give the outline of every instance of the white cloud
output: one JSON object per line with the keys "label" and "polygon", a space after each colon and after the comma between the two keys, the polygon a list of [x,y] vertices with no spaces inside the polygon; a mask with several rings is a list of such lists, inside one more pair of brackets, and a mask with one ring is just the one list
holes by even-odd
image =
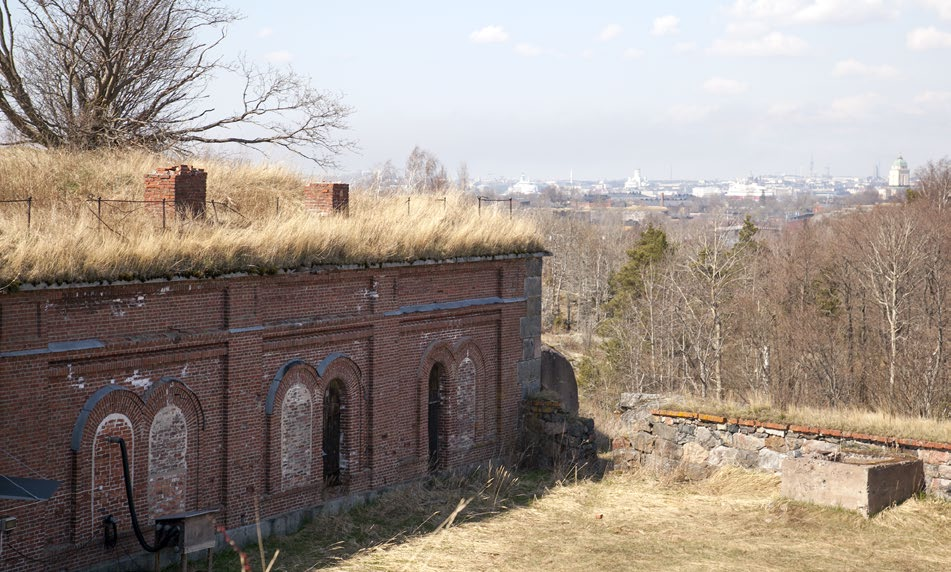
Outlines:
{"label": "white cloud", "polygon": [[669,121],[676,123],[693,123],[701,121],[717,110],[717,106],[707,105],[699,105],[683,104],[669,107],[667,115]]}
{"label": "white cloud", "polygon": [[767,111],[768,115],[777,118],[795,118],[799,116],[803,110],[803,106],[800,102],[786,101],[781,101],[771,104]]}
{"label": "white cloud", "polygon": [[503,43],[507,41],[509,37],[508,33],[500,26],[490,25],[474,31],[470,33],[469,38],[473,43],[485,44],[490,43]]}
{"label": "white cloud", "polygon": [[641,58],[645,53],[644,51],[636,48],[629,48],[624,51],[623,56],[626,59],[632,60]]}
{"label": "white cloud", "polygon": [[836,63],[833,70],[833,74],[838,77],[855,76],[864,77],[874,79],[892,79],[898,76],[898,70],[894,67],[886,64],[880,65],[868,65],[854,59],[848,59]]}
{"label": "white cloud", "polygon": [[273,35],[273,29],[269,27],[265,27],[260,29],[257,33],[257,38],[267,38]]}
{"label": "white cloud", "polygon": [[264,56],[266,60],[272,63],[285,63],[289,62],[293,59],[293,55],[291,52],[284,50],[275,51],[269,52]]}
{"label": "white cloud", "polygon": [[693,42],[680,42],[674,45],[673,50],[676,53],[686,53],[693,52],[696,48],[696,44]]}
{"label": "white cloud", "polygon": [[761,21],[739,21],[737,22],[731,22],[727,25],[726,34],[729,36],[753,37],[767,35],[771,30],[770,26]]}
{"label": "white cloud", "polygon": [[582,58],[587,60],[593,58],[595,54],[595,50],[588,48],[590,49],[586,49],[581,52],[581,56]]}
{"label": "white cloud", "polygon": [[951,20],[951,0],[918,0],[919,3],[937,12],[940,19],[947,20]]}
{"label": "white cloud", "polygon": [[828,119],[844,121],[862,119],[869,117],[875,109],[882,103],[883,99],[879,94],[870,92],[858,95],[839,98],[832,101],[825,115]]}
{"label": "white cloud", "polygon": [[598,37],[600,41],[606,42],[611,40],[617,37],[622,31],[622,27],[617,24],[610,24],[603,29],[600,33]]}
{"label": "white cloud", "polygon": [[763,36],[754,38],[723,38],[716,40],[710,50],[713,54],[737,56],[794,56],[803,54],[809,46],[802,38],[778,32],[772,32]]}
{"label": "white cloud", "polygon": [[778,25],[807,24],[855,24],[879,20],[893,19],[898,15],[897,11],[887,5],[884,0],[736,0],[730,10],[733,16],[739,19],[765,21]]}
{"label": "white cloud", "polygon": [[932,26],[925,28],[917,28],[908,33],[907,38],[907,44],[908,48],[919,51],[937,48],[944,48],[951,47],[951,33],[941,31]]}
{"label": "white cloud", "polygon": [[750,88],[747,83],[736,80],[719,77],[713,77],[704,82],[703,87],[704,91],[716,95],[738,95],[746,92]]}
{"label": "white cloud", "polygon": [[654,19],[650,33],[656,36],[661,36],[675,34],[679,31],[679,17],[672,15],[666,15]]}
{"label": "white cloud", "polygon": [[541,48],[535,45],[527,43],[520,43],[515,46],[515,52],[521,56],[530,57],[535,57],[540,55],[544,52]]}
{"label": "white cloud", "polygon": [[951,104],[951,92],[947,91],[925,91],[918,95],[914,99],[915,103],[922,105],[933,106],[941,106]]}

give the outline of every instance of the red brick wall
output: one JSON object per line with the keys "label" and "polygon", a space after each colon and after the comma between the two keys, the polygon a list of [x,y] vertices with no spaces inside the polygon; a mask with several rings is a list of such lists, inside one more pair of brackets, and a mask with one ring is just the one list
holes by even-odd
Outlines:
{"label": "red brick wall", "polygon": [[339,214],[348,215],[349,191],[349,185],[340,183],[310,183],[305,186],[303,194],[305,208],[312,211],[324,215]]}
{"label": "red brick wall", "polygon": [[[152,173],[145,175],[145,187],[144,200],[161,202],[164,198],[166,211],[164,216],[194,216],[203,218],[205,214],[207,173],[203,170],[184,165],[161,168]],[[162,215],[162,204],[151,204],[148,208],[160,218]]]}
{"label": "red brick wall", "polygon": [[[525,347],[524,319],[533,313],[526,286],[537,274],[537,258],[510,259],[237,278],[43,289],[0,296],[0,433],[3,437],[0,474],[55,479],[63,483],[51,500],[43,502],[0,501],[0,516],[17,516],[18,528],[4,537],[5,549],[0,560],[1,570],[31,570],[53,567],[81,568],[138,552],[125,503],[118,448],[102,436],[120,433],[129,443],[136,508],[148,531],[156,515],[177,510],[217,508],[219,523],[231,528],[253,523],[256,498],[263,518],[320,504],[334,497],[418,478],[428,471],[427,397],[429,372],[437,362],[445,368],[440,441],[441,466],[445,468],[486,460],[514,447],[518,406],[522,396],[519,373],[534,356]],[[325,388],[335,379],[342,385],[343,479],[339,486],[323,484],[322,421]],[[103,548],[101,519],[110,513],[118,520],[119,547]],[[309,440],[310,458],[282,446],[282,439]]]}

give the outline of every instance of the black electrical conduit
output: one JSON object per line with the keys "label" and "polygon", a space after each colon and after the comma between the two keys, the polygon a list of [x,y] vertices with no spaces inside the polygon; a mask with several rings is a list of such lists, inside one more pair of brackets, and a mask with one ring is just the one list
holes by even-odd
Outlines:
{"label": "black electrical conduit", "polygon": [[134,505],[130,475],[127,448],[124,439],[120,437],[109,436],[105,438],[109,442],[119,444],[121,452],[123,471],[127,500],[130,513],[131,521],[135,535],[142,548],[151,553],[157,552],[171,544],[176,538],[178,534],[178,529],[172,529],[168,531],[160,537],[156,546],[149,545],[141,531]]}

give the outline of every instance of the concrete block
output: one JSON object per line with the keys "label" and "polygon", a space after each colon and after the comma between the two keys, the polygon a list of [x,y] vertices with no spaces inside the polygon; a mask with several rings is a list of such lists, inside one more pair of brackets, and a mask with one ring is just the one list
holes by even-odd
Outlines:
{"label": "concrete block", "polygon": [[844,455],[841,461],[831,461],[813,458],[786,458],[782,464],[781,495],[795,500],[856,510],[868,517],[893,504],[900,503],[922,489],[924,485],[923,463],[919,460],[908,458],[884,458],[877,460],[856,456]]}
{"label": "concrete block", "polygon": [[540,317],[521,317],[519,323],[520,332],[519,337],[524,338],[539,338],[541,334],[541,322]]}
{"label": "concrete block", "polygon": [[542,257],[531,257],[526,259],[526,275],[534,277],[540,277],[542,273],[543,259]]}
{"label": "concrete block", "polygon": [[533,338],[526,338],[522,340],[523,349],[522,356],[522,360],[527,360],[534,359],[535,355],[536,340]]}
{"label": "concrete block", "polygon": [[527,277],[524,282],[525,294],[526,297],[541,296],[542,292],[542,285],[540,277]]}
{"label": "concrete block", "polygon": [[546,347],[541,351],[541,389],[555,392],[563,406],[570,413],[577,415],[579,410],[578,388],[574,371],[572,366],[568,359],[553,349]]}
{"label": "concrete block", "polygon": [[541,316],[542,303],[540,296],[529,296],[526,301],[526,315],[529,317],[534,317]]}

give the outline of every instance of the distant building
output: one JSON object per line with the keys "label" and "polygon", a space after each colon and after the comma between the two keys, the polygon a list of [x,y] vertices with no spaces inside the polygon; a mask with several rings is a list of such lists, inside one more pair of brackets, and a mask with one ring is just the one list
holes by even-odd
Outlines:
{"label": "distant building", "polygon": [[888,178],[888,185],[885,189],[880,189],[880,194],[883,200],[887,200],[903,194],[910,186],[910,171],[907,163],[900,153],[893,163],[889,171]]}
{"label": "distant building", "polygon": [[910,186],[910,171],[907,163],[903,158],[900,153],[893,163],[889,172],[888,181],[888,186],[895,188],[906,188]]}
{"label": "distant building", "polygon": [[526,178],[523,173],[518,182],[510,186],[508,190],[509,194],[537,194],[539,190],[537,185]]}
{"label": "distant building", "polygon": [[634,175],[626,180],[624,187],[625,191],[635,192],[647,186],[647,179],[642,177],[640,169],[635,169]]}

